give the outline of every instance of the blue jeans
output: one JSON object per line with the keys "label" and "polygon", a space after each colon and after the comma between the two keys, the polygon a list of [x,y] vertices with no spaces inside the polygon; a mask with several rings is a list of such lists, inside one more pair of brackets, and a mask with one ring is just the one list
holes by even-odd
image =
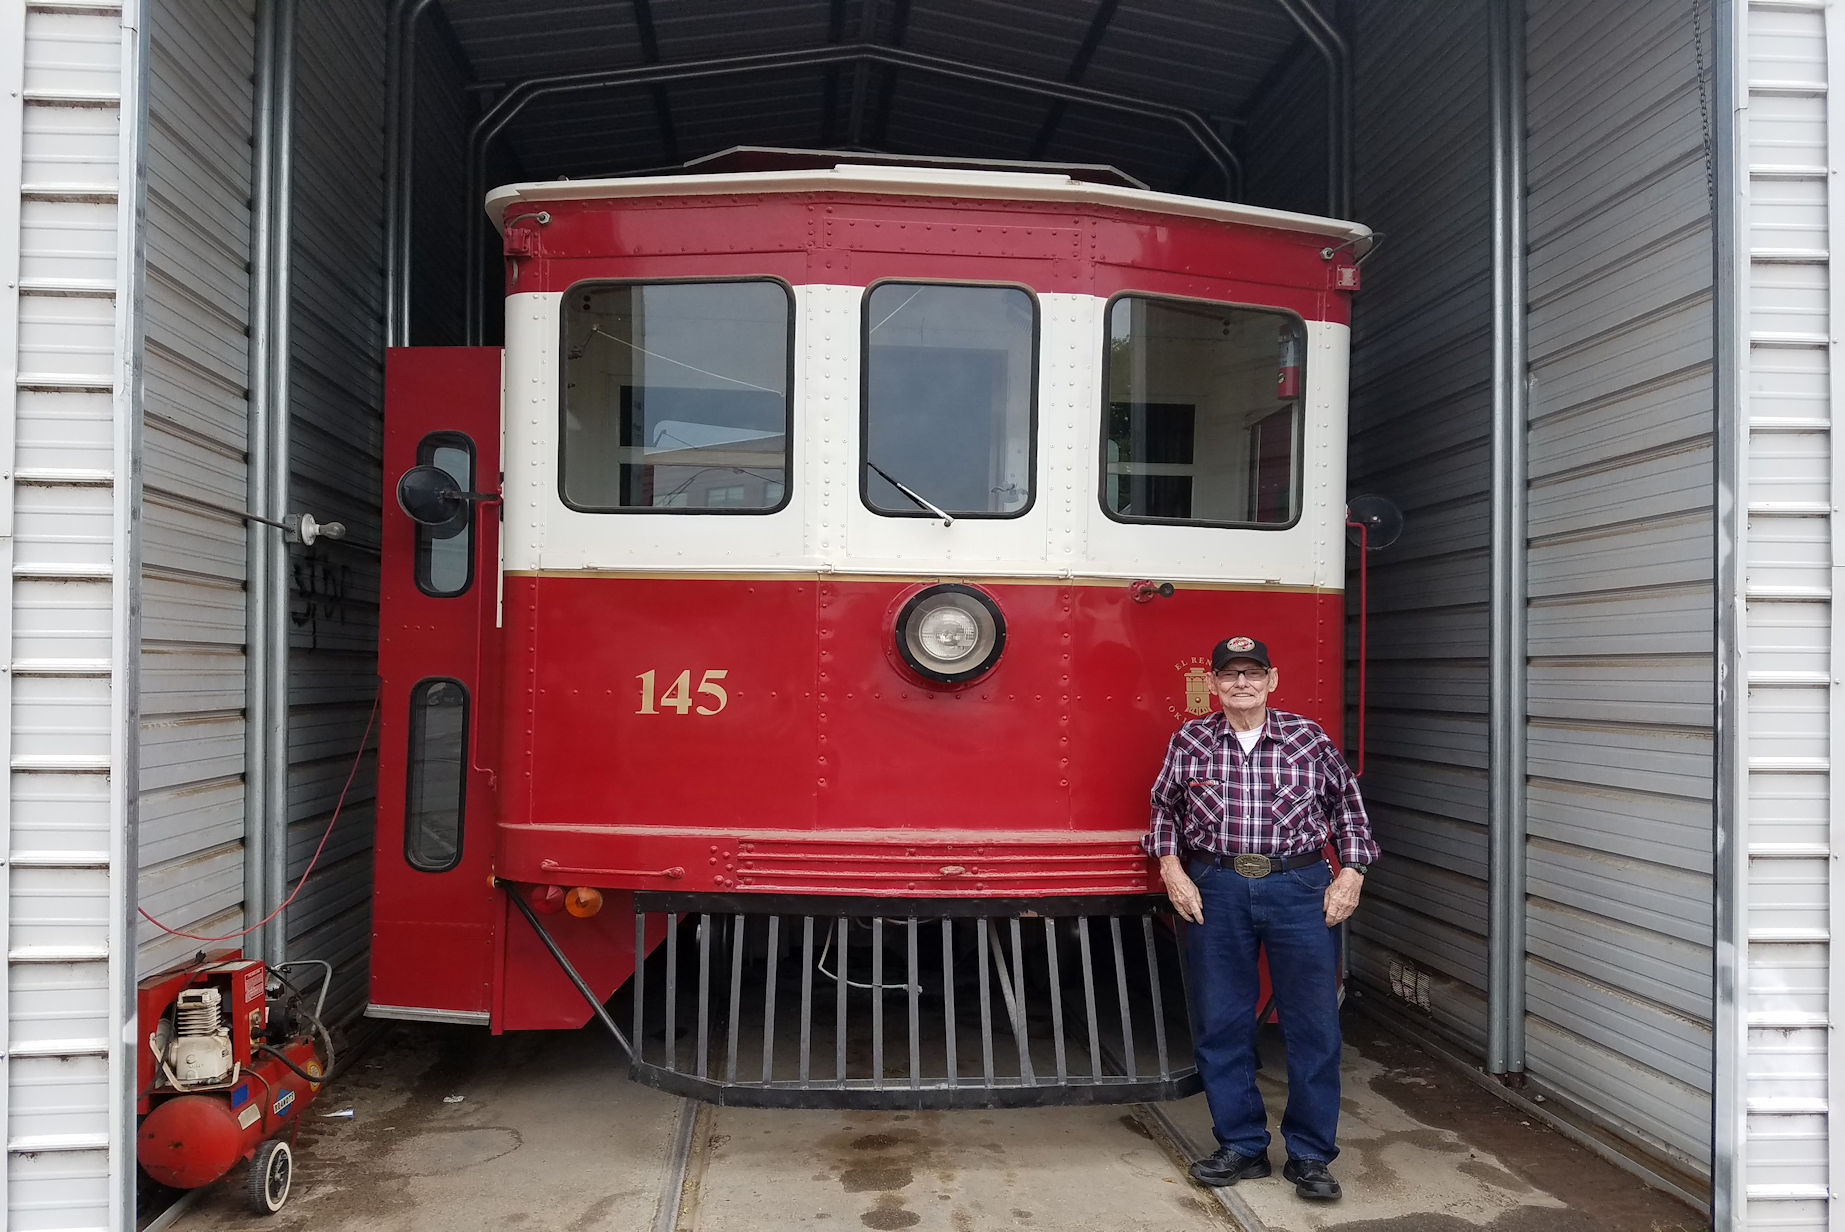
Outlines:
{"label": "blue jeans", "polygon": [[1336,1132],[1340,1098],[1339,951],[1337,930],[1325,924],[1323,898],[1332,876],[1325,861],[1255,879],[1193,859],[1187,867],[1203,898],[1203,924],[1185,926],[1195,1027],[1196,1056],[1218,1143],[1246,1156],[1265,1155],[1270,1139],[1264,1106],[1256,1081],[1258,950],[1265,949],[1285,1045],[1289,1088],[1281,1132],[1290,1158],[1329,1162],[1337,1156]]}

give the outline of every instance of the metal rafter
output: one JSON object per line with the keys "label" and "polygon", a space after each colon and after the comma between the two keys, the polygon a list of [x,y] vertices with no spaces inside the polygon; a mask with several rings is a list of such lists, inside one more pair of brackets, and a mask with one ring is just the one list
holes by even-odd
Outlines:
{"label": "metal rafter", "polygon": [[[880,83],[876,116],[874,120],[870,143],[874,148],[884,149],[892,111],[897,74],[895,67],[887,67]],[[912,0],[894,0],[892,11],[892,25],[889,46],[901,49],[906,35]]]}
{"label": "metal rafter", "polygon": [[[1073,58],[1064,80],[1070,83],[1079,83],[1119,8],[1119,0],[1100,0],[1087,31]],[[1057,100],[1051,104],[1039,132],[1033,142],[1028,157],[1032,162],[1043,159],[1068,106],[1063,100]]]}
{"label": "metal rafter", "polygon": [[[677,164],[681,160],[670,103],[664,81],[652,85],[651,92],[658,124],[664,161]],[[632,7],[644,64],[652,66],[661,63],[651,10],[651,0],[631,0]]]}
{"label": "metal rafter", "polygon": [[[820,145],[831,148],[837,141],[839,92],[842,67],[836,65],[829,68],[825,76],[821,108]],[[828,44],[837,44],[843,41],[844,35],[847,0],[830,0],[827,39]]]}
{"label": "metal rafter", "polygon": [[1350,192],[1352,175],[1351,136],[1353,125],[1350,52],[1347,44],[1334,26],[1310,0],[1276,0],[1277,4],[1290,16],[1326,62],[1328,83],[1328,214],[1342,219],[1350,215]]}
{"label": "metal rafter", "polygon": [[[871,67],[868,61],[861,61],[855,67],[848,125],[848,147],[856,149],[863,148],[867,98],[870,91]],[[862,0],[861,4],[858,42],[868,45],[876,41],[877,22],[882,0]]]}
{"label": "metal rafter", "polygon": [[1237,155],[1205,117],[1190,109],[1141,100],[1094,89],[890,47],[856,44],[666,65],[646,65],[624,69],[559,75],[526,80],[509,89],[471,128],[467,172],[468,262],[467,266],[468,340],[477,345],[485,332],[481,269],[472,256],[480,251],[484,221],[479,204],[485,196],[485,153],[491,142],[524,107],[541,98],[687,80],[728,77],[793,68],[822,68],[834,64],[868,62],[988,85],[1172,123],[1186,131],[1232,189],[1241,182]]}

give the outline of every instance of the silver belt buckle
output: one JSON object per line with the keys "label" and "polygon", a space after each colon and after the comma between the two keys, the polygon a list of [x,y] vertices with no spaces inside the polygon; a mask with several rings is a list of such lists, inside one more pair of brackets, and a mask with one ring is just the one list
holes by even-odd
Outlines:
{"label": "silver belt buckle", "polygon": [[1234,871],[1247,878],[1261,878],[1269,875],[1272,869],[1271,858],[1265,855],[1245,853],[1234,856],[1232,864]]}

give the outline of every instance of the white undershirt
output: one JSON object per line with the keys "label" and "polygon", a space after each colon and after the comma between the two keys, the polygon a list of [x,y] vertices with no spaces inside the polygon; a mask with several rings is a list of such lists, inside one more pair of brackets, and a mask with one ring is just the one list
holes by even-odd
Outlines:
{"label": "white undershirt", "polygon": [[1254,746],[1260,738],[1264,729],[1259,727],[1248,731],[1233,730],[1245,753],[1252,751]]}

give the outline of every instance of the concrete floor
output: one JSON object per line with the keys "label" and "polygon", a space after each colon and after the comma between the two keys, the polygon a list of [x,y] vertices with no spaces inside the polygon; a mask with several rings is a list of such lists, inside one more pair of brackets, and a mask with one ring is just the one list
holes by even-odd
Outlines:
{"label": "concrete floor", "polygon": [[[280,1232],[453,1232],[457,1229],[538,1228],[575,1232],[655,1232],[672,1174],[668,1163],[683,1102],[629,1082],[606,1037],[592,1031],[493,1038],[478,1030],[403,1024],[309,1107],[299,1138],[295,1190],[283,1212],[266,1219],[246,1213],[241,1174],[222,1180],[170,1226],[180,1232],[262,1228]],[[690,1127],[694,1149],[674,1232],[822,1232],[863,1228],[950,1232],[1035,1228],[1047,1232],[1222,1232],[1239,1227],[1210,1190],[1194,1185],[1133,1109],[1115,1107],[954,1113],[795,1112],[703,1107]],[[1231,1193],[1255,1217],[1248,1232],[1698,1232],[1705,1220],[1508,1107],[1401,1040],[1356,1017],[1348,1026],[1342,1157],[1335,1169],[1348,1194],[1337,1206],[1303,1204],[1279,1177],[1282,1149],[1274,1146],[1275,1178],[1240,1184]],[[1197,1097],[1165,1108],[1175,1126],[1199,1145],[1210,1145],[1208,1114]],[[1262,1080],[1275,1119],[1285,1098],[1278,1056]],[[351,1107],[351,1119],[324,1116]]]}

